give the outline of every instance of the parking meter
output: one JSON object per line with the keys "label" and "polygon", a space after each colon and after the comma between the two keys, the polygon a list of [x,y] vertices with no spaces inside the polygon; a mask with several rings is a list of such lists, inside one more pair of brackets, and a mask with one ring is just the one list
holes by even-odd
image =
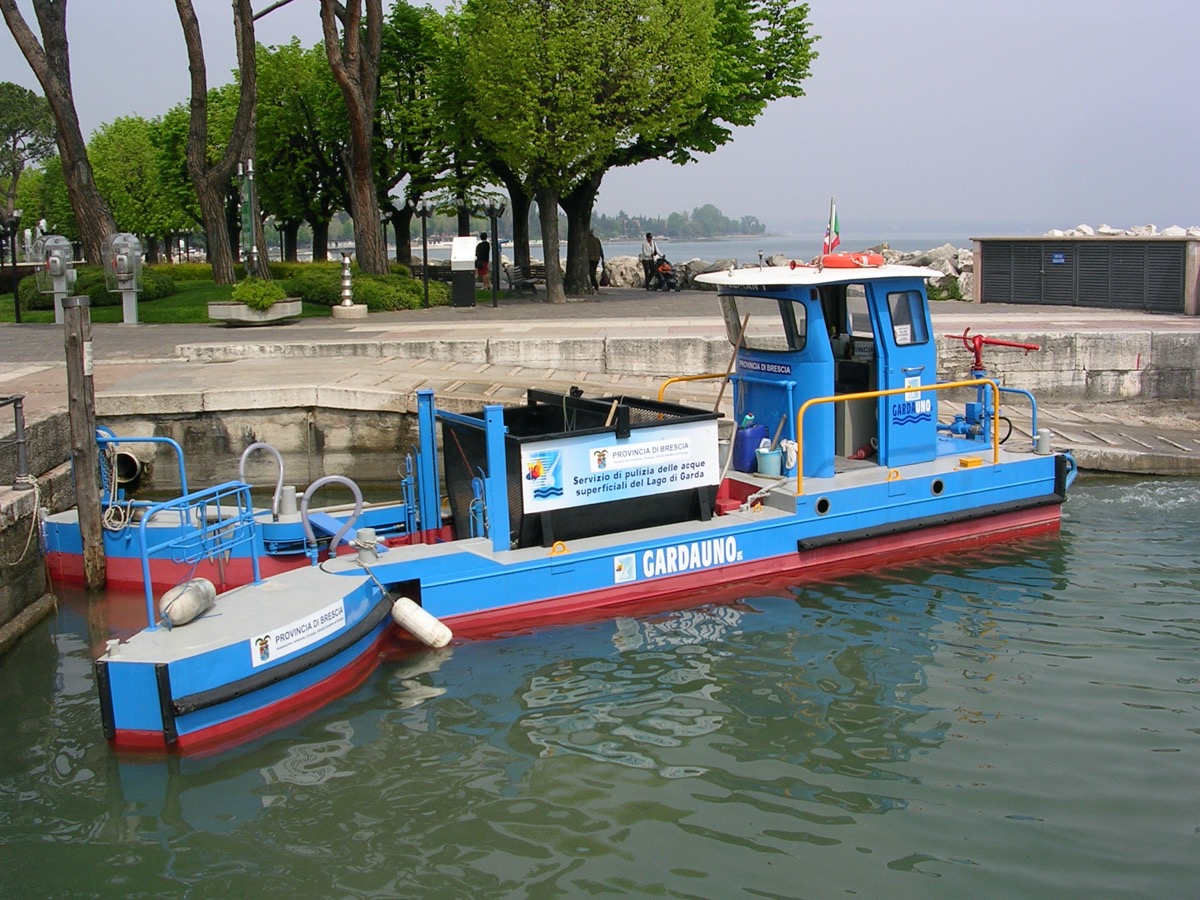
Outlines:
{"label": "parking meter", "polygon": [[35,277],[36,286],[39,292],[53,294],[55,324],[62,324],[64,320],[62,302],[75,284],[74,254],[71,242],[64,237],[57,235],[45,235],[36,242],[34,248],[34,258],[42,261]]}
{"label": "parking meter", "polygon": [[134,234],[120,233],[108,237],[103,244],[101,253],[107,288],[109,292],[122,294],[123,324],[138,324],[138,294],[142,286],[142,269],[143,251],[139,240]]}

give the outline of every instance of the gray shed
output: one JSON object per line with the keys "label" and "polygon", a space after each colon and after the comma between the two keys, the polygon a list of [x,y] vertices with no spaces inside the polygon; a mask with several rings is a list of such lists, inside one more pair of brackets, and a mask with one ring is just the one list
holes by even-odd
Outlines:
{"label": "gray shed", "polygon": [[974,238],[975,256],[974,300],[978,302],[1076,306],[1193,315],[1200,315],[1196,296],[1200,274],[1200,239],[1191,237],[1137,236],[1073,236],[1069,237],[1012,237]]}

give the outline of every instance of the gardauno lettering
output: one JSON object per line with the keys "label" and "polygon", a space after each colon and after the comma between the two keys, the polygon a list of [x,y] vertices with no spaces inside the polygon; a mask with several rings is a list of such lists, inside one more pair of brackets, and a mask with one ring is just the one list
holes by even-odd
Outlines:
{"label": "gardauno lettering", "polygon": [[645,578],[679,573],[729,564],[741,559],[736,540],[733,536],[684,543],[645,551],[642,558],[642,566]]}
{"label": "gardauno lettering", "polygon": [[894,424],[904,424],[930,420],[932,415],[932,401],[928,399],[920,399],[913,401],[907,401],[894,404],[892,408],[892,419]]}

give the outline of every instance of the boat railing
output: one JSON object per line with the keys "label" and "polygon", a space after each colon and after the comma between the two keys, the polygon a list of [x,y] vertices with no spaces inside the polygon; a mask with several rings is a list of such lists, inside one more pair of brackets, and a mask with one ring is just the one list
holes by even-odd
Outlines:
{"label": "boat railing", "polygon": [[[188,490],[183,448],[173,439],[166,437],[118,437],[108,434],[97,434],[96,441],[102,451],[106,446],[116,446],[121,444],[130,443],[162,444],[171,447],[175,452],[179,473],[181,496],[187,496]],[[117,495],[116,475],[114,471],[111,475],[113,483],[105,486],[105,500],[110,503],[115,503]],[[130,505],[138,506],[149,505],[146,501],[127,501]]]}
{"label": "boat railing", "polygon": [[659,402],[663,401],[666,390],[671,384],[703,380],[720,379],[728,377],[728,373],[707,373],[703,374],[671,377],[664,381],[660,387],[657,398]]}
{"label": "boat railing", "polygon": [[804,417],[810,408],[823,404],[831,404],[905,394],[933,392],[969,387],[978,387],[989,386],[993,394],[991,440],[994,465],[999,462],[999,429],[1000,387],[994,380],[984,378],[941,383],[835,395],[823,397],[811,398],[801,405],[797,413],[797,443],[800,463],[797,468],[797,497],[803,494],[803,467],[804,454],[803,427]]}
{"label": "boat railing", "polygon": [[[206,559],[216,559],[243,545],[249,545],[254,582],[260,581],[257,528],[249,485],[242,482],[229,482],[176,498],[151,505],[146,509],[139,524],[138,534],[149,629],[156,629],[156,613],[150,569],[150,557],[169,555],[172,560],[183,565],[194,564]],[[150,538],[148,526],[157,515],[164,514],[178,514],[187,527],[169,531],[167,536],[155,539]]]}

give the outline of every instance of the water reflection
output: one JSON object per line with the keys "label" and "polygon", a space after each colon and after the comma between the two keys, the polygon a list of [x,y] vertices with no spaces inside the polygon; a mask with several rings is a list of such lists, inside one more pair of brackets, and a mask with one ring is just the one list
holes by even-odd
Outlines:
{"label": "water reflection", "polygon": [[83,608],[71,608],[0,662],[0,675],[13,697],[0,737],[0,836],[15,864],[0,872],[4,892],[71,893],[548,896],[584,893],[813,896],[928,892],[931,882],[957,896],[1057,895],[1083,890],[1175,894],[1189,881],[1200,693],[1193,663],[1200,640],[1200,571],[1191,537],[1200,523],[1200,489],[1124,482],[1083,491],[1071,501],[1064,534],[822,583],[752,591],[738,601],[555,628],[391,659],[358,689],[302,721],[231,752],[205,758],[134,759],[114,756],[100,736],[90,661],[96,631]]}

